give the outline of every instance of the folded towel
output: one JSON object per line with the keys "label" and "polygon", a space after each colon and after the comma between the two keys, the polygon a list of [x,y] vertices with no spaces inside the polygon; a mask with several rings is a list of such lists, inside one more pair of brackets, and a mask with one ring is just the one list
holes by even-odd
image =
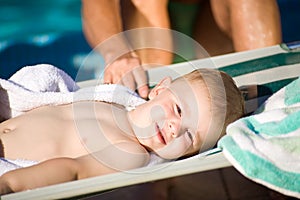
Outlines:
{"label": "folded towel", "polygon": [[244,175],[254,181],[286,195],[292,196],[300,198],[300,78],[299,78],[283,88],[269,98],[266,102],[254,115],[243,118],[229,125],[227,129],[227,134],[219,141],[218,146],[223,149],[225,157],[232,163],[234,167]]}
{"label": "folded towel", "polygon": [[51,65],[42,64],[38,65],[25,67],[17,72],[8,80],[0,79],[0,107],[1,111],[0,116],[0,120],[7,119],[14,117],[34,108],[46,105],[59,105],[79,101],[89,100],[98,101],[102,101],[120,104],[129,107],[133,107],[145,102],[142,98],[140,98],[137,94],[126,87],[114,84],[106,85],[97,85],[97,86],[80,89],[72,79],[63,71]]}
{"label": "folded towel", "polygon": [[[129,110],[145,102],[145,100],[139,97],[138,94],[127,88],[121,85],[111,84],[100,85],[84,88],[79,88],[79,87],[72,78],[63,71],[51,65],[43,64],[25,67],[18,71],[9,80],[0,79],[0,122],[7,119],[17,116],[25,112],[38,107],[48,105],[59,105],[82,101],[101,101],[123,105]],[[38,162],[26,160],[14,160],[0,159],[0,175],[5,172],[17,168],[29,166]],[[150,164],[163,162],[164,160],[152,153]]]}

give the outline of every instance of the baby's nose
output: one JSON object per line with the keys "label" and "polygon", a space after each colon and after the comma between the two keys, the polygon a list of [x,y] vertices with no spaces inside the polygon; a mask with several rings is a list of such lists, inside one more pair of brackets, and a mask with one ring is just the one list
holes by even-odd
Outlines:
{"label": "baby's nose", "polygon": [[180,124],[174,121],[169,121],[168,124],[168,129],[172,137],[175,138],[179,137],[180,135],[179,128],[180,130],[179,126],[180,128]]}

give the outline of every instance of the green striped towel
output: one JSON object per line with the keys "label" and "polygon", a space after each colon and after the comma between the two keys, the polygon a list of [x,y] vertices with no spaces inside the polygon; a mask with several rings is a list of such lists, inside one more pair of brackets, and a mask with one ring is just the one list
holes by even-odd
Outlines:
{"label": "green striped towel", "polygon": [[223,149],[225,157],[232,163],[234,167],[244,175],[254,181],[286,195],[292,196],[300,198],[300,78],[298,78],[272,95],[258,111],[253,115],[241,119],[229,125],[227,129],[227,134],[219,141],[218,146]]}

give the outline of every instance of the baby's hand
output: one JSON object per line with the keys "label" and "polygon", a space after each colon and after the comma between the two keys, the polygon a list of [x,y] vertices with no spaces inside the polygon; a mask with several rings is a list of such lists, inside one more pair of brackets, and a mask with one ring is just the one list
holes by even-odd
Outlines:
{"label": "baby's hand", "polygon": [[0,195],[9,194],[7,193],[12,193],[13,191],[10,186],[9,182],[6,178],[5,174],[4,173],[1,177],[0,175]]}

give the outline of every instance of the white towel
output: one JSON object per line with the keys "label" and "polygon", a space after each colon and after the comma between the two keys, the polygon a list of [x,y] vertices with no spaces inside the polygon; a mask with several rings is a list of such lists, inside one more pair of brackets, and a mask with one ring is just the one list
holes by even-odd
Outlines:
{"label": "white towel", "polygon": [[[0,79],[0,122],[7,119],[17,116],[25,112],[38,107],[48,105],[59,105],[82,101],[101,101],[120,104],[125,106],[127,109],[131,109],[145,102],[145,100],[139,97],[138,94],[124,86],[113,84],[100,85],[84,88],[79,88],[79,87],[72,78],[63,71],[51,65],[43,64],[25,67],[18,71],[9,80]],[[6,171],[34,164],[37,162],[25,160],[14,160],[0,159],[0,175]],[[155,154],[151,154],[151,159],[150,164],[163,162],[163,159],[159,158]]]}
{"label": "white towel", "polygon": [[7,119],[17,116],[25,112],[40,106],[49,105],[57,105],[66,104],[78,101],[84,101],[88,100],[93,101],[102,101],[120,104],[126,107],[133,107],[146,102],[141,98],[137,94],[126,87],[119,85],[112,84],[108,85],[100,85],[92,87],[80,89],[72,79],[72,78],[63,71],[51,65],[41,64],[40,65],[28,66],[23,68],[17,72],[8,80],[0,79],[0,120]]}
{"label": "white towel", "polygon": [[34,161],[21,159],[11,160],[3,158],[0,158],[0,176],[5,173],[9,171],[24,167],[31,166],[38,163],[39,162]]}

